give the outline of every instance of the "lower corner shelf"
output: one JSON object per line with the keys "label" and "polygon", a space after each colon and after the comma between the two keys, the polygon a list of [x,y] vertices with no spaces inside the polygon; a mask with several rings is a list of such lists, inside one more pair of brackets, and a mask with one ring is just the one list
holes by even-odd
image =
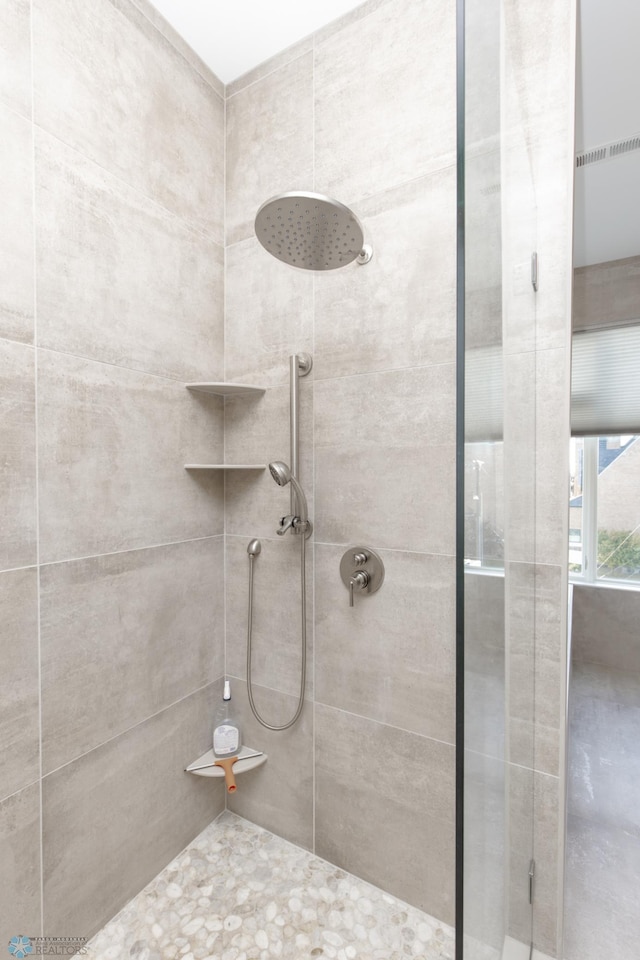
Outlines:
{"label": "lower corner shelf", "polygon": [[[212,748],[188,766],[185,771],[200,776],[219,778],[225,778],[225,773],[222,767],[214,766],[216,759]],[[233,765],[234,776],[249,771],[266,762],[268,755],[248,747],[242,747],[240,752],[238,761]]]}

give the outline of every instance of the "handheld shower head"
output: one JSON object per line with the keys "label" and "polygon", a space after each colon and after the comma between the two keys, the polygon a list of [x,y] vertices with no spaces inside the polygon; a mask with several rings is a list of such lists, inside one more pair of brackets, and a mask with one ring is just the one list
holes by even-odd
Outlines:
{"label": "handheld shower head", "polygon": [[284,488],[290,481],[297,495],[300,514],[299,519],[302,521],[308,521],[308,509],[306,497],[302,488],[295,476],[294,477],[288,465],[281,461],[269,462],[269,468],[274,481],[280,486]]}
{"label": "handheld shower head", "polygon": [[290,481],[292,476],[289,466],[281,461],[275,461],[268,464],[273,480],[280,486],[286,486]]}

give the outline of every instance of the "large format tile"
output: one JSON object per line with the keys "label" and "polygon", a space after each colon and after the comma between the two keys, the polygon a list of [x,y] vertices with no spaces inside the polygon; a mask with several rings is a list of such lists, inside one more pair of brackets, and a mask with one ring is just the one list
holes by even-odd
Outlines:
{"label": "large format tile", "polygon": [[30,122],[0,106],[0,138],[3,144],[0,171],[0,193],[3,203],[3,210],[0,222],[0,336],[24,342],[32,342],[34,325],[34,262],[32,157],[33,135]]}
{"label": "large format tile", "polygon": [[334,543],[363,542],[374,546],[437,554],[454,554],[454,506],[451,492],[454,487],[454,466],[455,372],[453,363],[429,367],[319,382],[315,384],[316,515],[315,540]]}
{"label": "large format tile", "polygon": [[[572,629],[572,643],[571,652],[572,660],[581,663],[591,662],[615,670],[627,672],[640,672],[640,637],[638,633],[638,621],[640,617],[640,597],[636,590],[618,589],[606,586],[575,584],[573,588]],[[609,642],[613,637],[616,642]]]}
{"label": "large format tile", "polygon": [[559,639],[562,634],[564,568],[554,566],[512,563],[506,569],[506,607],[509,746],[509,756],[512,762],[558,776],[561,759],[561,727],[564,720],[564,693],[562,679],[562,654]]}
{"label": "large format tile", "polygon": [[37,196],[38,345],[182,380],[223,379],[223,305],[224,259],[222,247],[138,192],[44,132],[37,137],[36,174]]}
{"label": "large format tile", "polygon": [[316,853],[448,923],[452,921],[453,906],[455,828],[454,750],[451,746],[316,704]]}
{"label": "large format tile", "polygon": [[[244,397],[232,398],[225,401],[225,458],[227,463],[268,463],[275,460],[290,461],[289,421],[290,417],[290,391],[288,386],[270,387],[258,401]],[[226,533],[245,536],[273,538],[282,516],[290,514],[290,486],[283,488],[276,485],[267,469],[264,473],[234,472],[228,476],[225,489],[225,515]],[[313,381],[308,377],[300,379],[299,452],[298,479],[303,487],[307,499],[310,517],[314,518],[313,475]]]}
{"label": "large format tile", "polygon": [[257,239],[252,238],[227,248],[225,283],[225,376],[228,381],[238,380],[266,385],[288,383],[289,357],[292,353],[313,352],[313,277],[311,272],[298,270],[271,257],[260,245]]}
{"label": "large format tile", "polygon": [[450,361],[455,359],[455,167],[446,170],[362,202],[356,209],[363,223],[366,243],[373,244],[374,258],[369,264],[318,274],[315,283],[316,316],[314,358],[316,379]]}
{"label": "large format tile", "polygon": [[218,473],[184,471],[184,463],[221,462],[222,449],[222,413],[220,399],[190,393],[180,383],[42,350],[39,358],[40,506],[41,556],[43,563],[220,534],[223,530],[222,476]]}
{"label": "large format tile", "polygon": [[35,568],[0,573],[0,671],[3,683],[3,694],[0,703],[0,799],[16,792],[39,777],[40,770],[39,699],[38,661],[38,621],[37,572]]}
{"label": "large format tile", "polygon": [[31,117],[31,0],[5,0],[0,7],[0,100],[13,110],[27,117]]}
{"label": "large format tile", "polygon": [[2,890],[0,901],[0,943],[7,944],[12,936],[39,936],[41,932],[40,880],[40,784],[34,784],[0,803],[0,886]]}
{"label": "large format tile", "polygon": [[116,739],[43,779],[44,927],[59,936],[92,935],[123,906],[224,808],[223,782],[184,773],[184,767],[207,750],[211,735],[211,717],[220,690],[217,683],[191,696]]}
{"label": "large format tile", "polygon": [[465,812],[464,855],[465,887],[464,916],[465,934],[493,947],[501,957],[505,930],[504,896],[507,878],[505,871],[505,831],[507,812],[505,806],[505,763],[501,760],[465,750],[464,758],[465,766],[464,805]]}
{"label": "large format tile", "polygon": [[348,605],[348,593],[339,575],[339,567],[344,548],[318,544],[316,548],[316,658],[315,663],[316,699],[320,702],[437,739],[453,743],[455,739],[455,633],[454,558],[382,551],[386,578],[380,590],[366,599],[356,596],[353,609]]}
{"label": "large format tile", "polygon": [[638,785],[640,781],[640,752],[637,746],[640,741],[640,673],[623,673],[606,668],[573,663],[571,672],[568,758],[569,808],[571,814],[612,827],[640,839],[640,811],[638,807]]}
{"label": "large format tile", "polygon": [[636,960],[640,938],[640,915],[637,902],[640,885],[640,839],[615,826],[587,821],[569,814],[567,829],[566,896],[565,911],[565,957],[569,960],[599,960],[606,956],[617,960]]}
{"label": "large format tile", "polygon": [[425,6],[412,0],[395,0],[374,10],[371,15],[342,29],[317,45],[315,56],[315,106],[316,188],[348,204],[453,163],[455,150],[455,9],[443,0]]}
{"label": "large format tile", "polygon": [[224,655],[223,539],[215,538],[45,566],[41,569],[41,616],[43,769],[46,773],[105,742],[222,675]]}
{"label": "large format tile", "polygon": [[[300,538],[288,535],[284,538],[262,539],[262,551],[254,561],[254,581],[252,647],[252,675],[255,683],[297,697],[300,689],[301,665],[301,573]],[[226,537],[226,673],[238,677],[246,677],[246,655],[248,620],[247,605],[249,566],[246,538]],[[306,616],[308,665],[306,688],[309,696],[313,688],[313,595],[314,571],[312,542],[306,541]]]}
{"label": "large format tile", "polygon": [[34,0],[35,86],[35,116],[38,124],[177,214],[210,233],[220,244],[223,240],[224,106],[221,98],[132,4],[119,10],[108,0],[97,0],[89,6],[81,0]]}
{"label": "large format tile", "polygon": [[226,105],[226,217],[227,243],[232,244],[253,235],[253,225],[258,208],[273,195],[298,189],[313,190],[313,54],[308,52],[230,97]]}
{"label": "large format tile", "polygon": [[0,474],[0,569],[32,565],[36,560],[36,476],[34,354],[33,348],[0,340],[0,447],[2,451],[2,470]]}
{"label": "large format tile", "polygon": [[[233,811],[293,842],[308,849],[313,848],[313,709],[311,703],[306,703],[299,721],[286,731],[272,732],[261,726],[251,713],[246,691],[246,682],[235,679],[232,686],[236,715],[241,723],[243,742],[248,746],[268,753],[267,762],[239,778],[237,792],[228,798],[228,808]],[[293,716],[299,699],[256,685],[253,689],[257,710],[267,722],[276,725],[287,723]]]}

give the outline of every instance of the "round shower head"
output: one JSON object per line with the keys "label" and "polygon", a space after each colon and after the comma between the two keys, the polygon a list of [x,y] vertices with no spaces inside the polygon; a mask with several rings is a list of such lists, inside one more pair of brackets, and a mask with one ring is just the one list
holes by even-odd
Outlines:
{"label": "round shower head", "polygon": [[334,269],[348,264],[357,258],[360,263],[368,262],[371,254],[370,248],[363,246],[364,235],[361,224],[351,210],[341,203],[324,195],[307,192],[291,192],[279,195],[265,202],[258,211],[255,222],[256,235],[263,247],[276,258],[290,265],[318,271]]}
{"label": "round shower head", "polygon": [[269,467],[272,477],[279,486],[284,486],[290,482],[292,477],[290,469],[284,462],[276,461],[269,463]]}

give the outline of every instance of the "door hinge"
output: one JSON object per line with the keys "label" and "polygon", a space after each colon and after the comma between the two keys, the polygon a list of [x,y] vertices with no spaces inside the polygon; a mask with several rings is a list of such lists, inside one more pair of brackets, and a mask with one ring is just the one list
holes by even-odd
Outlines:
{"label": "door hinge", "polygon": [[531,280],[532,286],[534,291],[537,292],[538,288],[538,256],[537,252],[533,252],[531,258]]}
{"label": "door hinge", "polygon": [[529,871],[528,875],[529,881],[529,903],[533,905],[534,888],[535,866],[535,860],[531,859],[529,867]]}

